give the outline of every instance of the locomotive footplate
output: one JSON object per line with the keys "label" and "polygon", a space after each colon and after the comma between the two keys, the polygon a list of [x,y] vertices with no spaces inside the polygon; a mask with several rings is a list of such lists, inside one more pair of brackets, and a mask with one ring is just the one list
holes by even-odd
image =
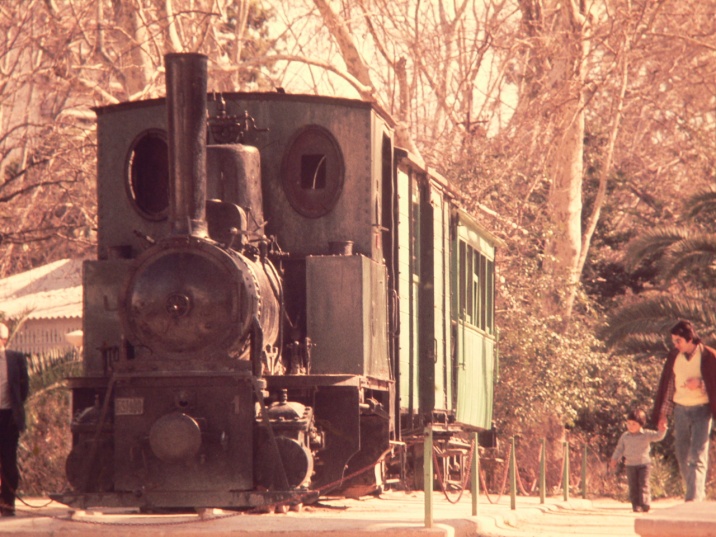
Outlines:
{"label": "locomotive footplate", "polygon": [[310,375],[297,375],[275,376],[268,375],[264,377],[270,388],[287,388],[289,389],[313,386],[318,387],[324,386],[328,387],[349,386],[391,392],[394,390],[394,381],[386,380],[370,377],[342,374],[312,374]]}
{"label": "locomotive footplate", "polygon": [[125,492],[99,493],[58,493],[49,495],[51,499],[66,505],[81,509],[97,506],[111,508],[117,507],[146,509],[159,508],[175,508],[182,506],[188,509],[202,508],[249,509],[255,508],[259,509],[277,505],[292,505],[316,503],[320,494],[316,491],[306,491],[270,492],[248,491],[215,491],[207,492],[195,491],[147,492],[139,497],[134,493]]}

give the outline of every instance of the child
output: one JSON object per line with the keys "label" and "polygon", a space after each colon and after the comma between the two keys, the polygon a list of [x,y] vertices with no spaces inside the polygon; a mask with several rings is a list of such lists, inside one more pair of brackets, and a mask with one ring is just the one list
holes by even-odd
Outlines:
{"label": "child", "polygon": [[661,423],[658,431],[643,429],[646,419],[646,413],[640,408],[629,413],[626,423],[627,431],[621,435],[611,460],[611,464],[613,468],[624,456],[629,489],[629,494],[634,512],[648,512],[650,508],[650,474],[651,470],[650,443],[660,441],[666,436],[666,425]]}

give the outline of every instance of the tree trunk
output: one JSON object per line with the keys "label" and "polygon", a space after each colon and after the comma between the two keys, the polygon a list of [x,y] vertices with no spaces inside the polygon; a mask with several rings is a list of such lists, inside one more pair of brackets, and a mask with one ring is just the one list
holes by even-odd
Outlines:
{"label": "tree trunk", "polygon": [[556,127],[548,158],[547,169],[552,181],[548,203],[551,225],[551,234],[546,245],[544,269],[554,286],[544,303],[545,313],[560,317],[564,328],[568,325],[571,316],[580,276],[580,260],[582,244],[582,195],[584,132],[585,128],[584,67],[587,45],[585,19],[579,12],[578,4],[574,0],[563,3],[557,17],[557,30],[561,38],[561,51],[556,55],[552,75],[552,86],[556,100]]}

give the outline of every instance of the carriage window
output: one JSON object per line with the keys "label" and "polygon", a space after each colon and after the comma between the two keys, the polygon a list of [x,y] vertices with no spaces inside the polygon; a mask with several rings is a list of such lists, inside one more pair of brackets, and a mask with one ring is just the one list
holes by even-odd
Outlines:
{"label": "carriage window", "polygon": [[478,253],[473,251],[472,289],[473,303],[472,315],[473,323],[474,324],[482,328],[480,323],[482,310],[481,289],[480,265],[482,256]]}
{"label": "carriage window", "polygon": [[281,175],[283,189],[292,208],[301,215],[310,218],[317,218],[329,213],[337,203],[343,187],[344,177],[344,163],[342,153],[337,141],[327,129],[316,125],[309,125],[298,130],[294,135],[283,158]]}
{"label": "carriage window", "polygon": [[485,291],[485,306],[486,322],[485,320],[486,331],[492,335],[494,332],[494,304],[495,286],[494,267],[494,263],[487,260],[486,264]]}
{"label": "carriage window", "polygon": [[411,257],[411,264],[412,274],[419,276],[420,275],[421,243],[420,239],[421,235],[420,231],[421,227],[421,217],[418,190],[416,187],[413,192],[413,197],[411,205],[411,233],[410,231],[412,252]]}
{"label": "carriage window", "polygon": [[468,248],[466,252],[466,259],[467,269],[466,267],[467,279],[465,282],[465,288],[467,295],[466,321],[474,325],[475,315],[475,292],[473,268],[474,260],[474,251],[472,248]]}
{"label": "carriage window", "polygon": [[459,257],[459,275],[460,289],[459,298],[460,318],[467,323],[490,334],[494,332],[494,262],[464,241],[460,241],[458,253]]}
{"label": "carriage window", "polygon": [[467,248],[465,242],[460,241],[459,246],[459,283],[460,287],[459,300],[459,314],[460,318],[464,319],[466,314],[467,302],[466,298],[467,294],[465,293],[463,284],[466,280],[466,264],[464,261],[466,258],[466,252]]}
{"label": "carriage window", "polygon": [[168,149],[166,135],[163,131],[153,130],[144,133],[138,137],[132,145],[127,158],[127,181],[128,193],[134,205],[144,217],[154,220],[160,220],[167,217],[169,205],[169,172]]}
{"label": "carriage window", "polygon": [[487,320],[486,310],[487,308],[487,281],[486,274],[487,260],[485,256],[481,254],[478,254],[479,260],[479,270],[475,271],[480,273],[478,277],[480,284],[480,308],[479,325],[483,330],[487,329],[486,319]]}

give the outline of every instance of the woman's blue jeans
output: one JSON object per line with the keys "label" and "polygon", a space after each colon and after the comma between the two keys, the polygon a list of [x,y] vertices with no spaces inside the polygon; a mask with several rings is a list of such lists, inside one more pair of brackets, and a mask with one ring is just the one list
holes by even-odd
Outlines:
{"label": "woman's blue jeans", "polygon": [[685,501],[703,501],[705,497],[705,484],[708,466],[709,433],[711,426],[712,415],[709,405],[685,406],[676,404],[674,410],[674,431],[676,455],[682,477],[686,487]]}

